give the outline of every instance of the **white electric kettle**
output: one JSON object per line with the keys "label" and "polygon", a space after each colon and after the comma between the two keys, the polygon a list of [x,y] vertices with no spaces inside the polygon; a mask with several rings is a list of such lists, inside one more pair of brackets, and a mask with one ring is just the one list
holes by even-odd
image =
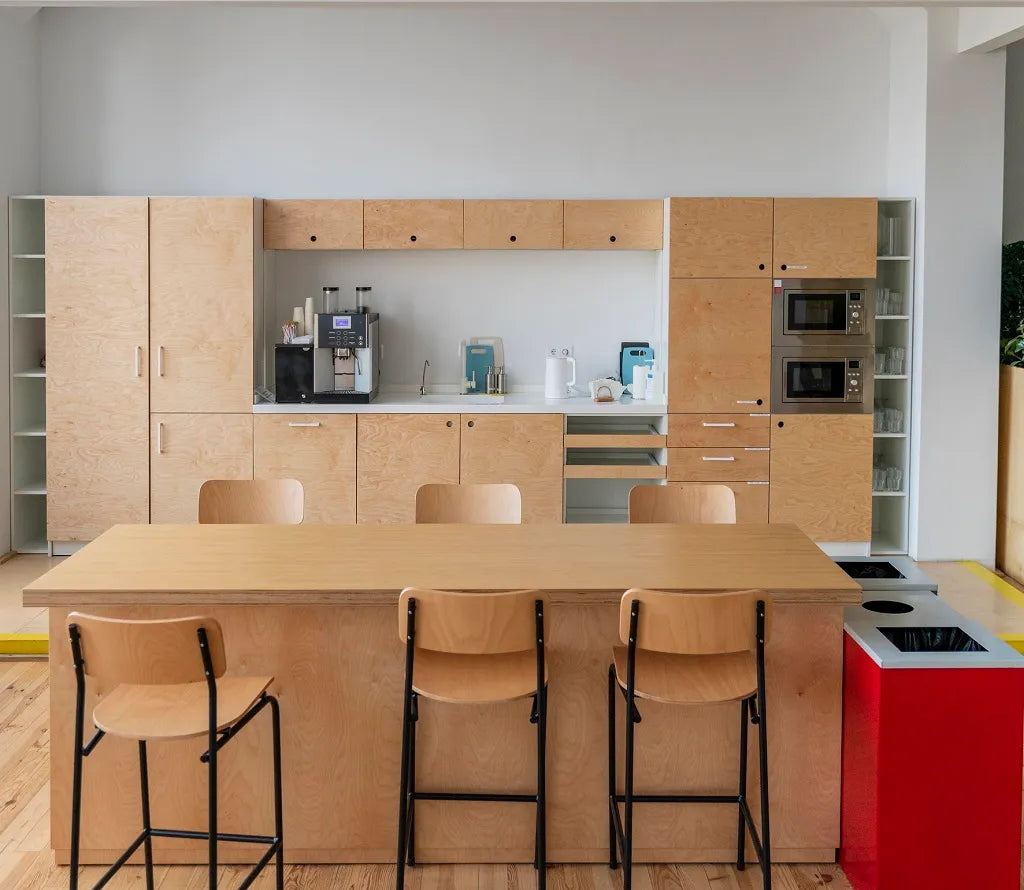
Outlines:
{"label": "white electric kettle", "polygon": [[576,363],[573,356],[553,356],[549,355],[546,359],[545,380],[545,399],[566,399],[572,396],[571,388],[576,383]]}

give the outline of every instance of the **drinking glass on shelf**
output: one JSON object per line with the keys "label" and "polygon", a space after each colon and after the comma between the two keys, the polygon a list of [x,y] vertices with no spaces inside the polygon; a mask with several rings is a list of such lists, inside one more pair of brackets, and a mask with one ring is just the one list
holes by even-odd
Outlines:
{"label": "drinking glass on shelf", "polygon": [[887,304],[887,310],[885,314],[889,315],[898,316],[903,314],[903,296],[901,292],[897,291],[891,291],[886,288]]}
{"label": "drinking glass on shelf", "polygon": [[904,347],[888,347],[886,351],[886,361],[885,359],[886,370],[884,373],[897,375],[901,375],[905,373],[905,357],[906,351]]}
{"label": "drinking glass on shelf", "polygon": [[881,375],[887,373],[887,354],[885,350],[876,350],[875,355],[875,375]]}
{"label": "drinking glass on shelf", "polygon": [[884,431],[891,433],[903,433],[903,411],[898,408],[887,407],[884,411]]}
{"label": "drinking glass on shelf", "polygon": [[886,412],[884,407],[876,404],[873,413],[873,429],[875,433],[885,432]]}
{"label": "drinking glass on shelf", "polygon": [[881,491],[885,490],[887,481],[887,473],[886,468],[879,466],[875,466],[873,469],[873,491]]}
{"label": "drinking glass on shelf", "polygon": [[886,478],[887,490],[895,492],[902,491],[902,484],[903,472],[901,468],[893,466],[886,468]]}

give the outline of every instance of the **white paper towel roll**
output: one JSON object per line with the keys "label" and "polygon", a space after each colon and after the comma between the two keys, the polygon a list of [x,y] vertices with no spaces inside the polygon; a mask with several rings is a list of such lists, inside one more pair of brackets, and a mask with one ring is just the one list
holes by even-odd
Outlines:
{"label": "white paper towel roll", "polygon": [[304,316],[304,335],[314,334],[314,299],[310,297],[305,299]]}

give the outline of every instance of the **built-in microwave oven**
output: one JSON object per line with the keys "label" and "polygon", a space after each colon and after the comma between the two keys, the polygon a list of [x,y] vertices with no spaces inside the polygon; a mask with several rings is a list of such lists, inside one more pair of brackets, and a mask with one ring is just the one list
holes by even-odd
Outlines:
{"label": "built-in microwave oven", "polygon": [[874,368],[874,351],[872,346],[826,346],[815,347],[773,347],[772,352],[771,387],[771,411],[778,414],[793,413],[868,413],[873,412]]}
{"label": "built-in microwave oven", "polygon": [[870,280],[784,280],[776,279],[773,284],[772,317],[772,346],[832,344],[854,344],[871,345],[874,341],[875,284]]}

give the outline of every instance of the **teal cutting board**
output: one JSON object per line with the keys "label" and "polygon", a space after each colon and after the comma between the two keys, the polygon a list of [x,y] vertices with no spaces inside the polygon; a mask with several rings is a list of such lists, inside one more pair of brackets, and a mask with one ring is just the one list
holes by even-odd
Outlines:
{"label": "teal cutting board", "polygon": [[[481,393],[487,393],[486,382],[488,367],[494,365],[494,349],[492,345],[466,345],[466,362],[465,377],[470,383],[470,392]],[[474,374],[475,372],[475,387],[473,386]]]}

